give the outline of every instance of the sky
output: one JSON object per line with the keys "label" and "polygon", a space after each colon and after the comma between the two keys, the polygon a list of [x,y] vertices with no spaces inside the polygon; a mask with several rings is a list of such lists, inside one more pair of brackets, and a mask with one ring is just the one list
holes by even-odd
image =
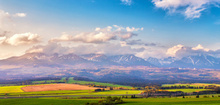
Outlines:
{"label": "sky", "polygon": [[5,59],[14,56],[19,56],[26,53],[42,52],[43,53],[57,53],[61,54],[74,53],[79,55],[84,54],[96,53],[109,55],[132,54],[145,59],[149,57],[163,58],[171,56],[179,58],[190,55],[204,53],[219,57],[220,53],[220,5],[220,0],[0,0],[0,59]]}

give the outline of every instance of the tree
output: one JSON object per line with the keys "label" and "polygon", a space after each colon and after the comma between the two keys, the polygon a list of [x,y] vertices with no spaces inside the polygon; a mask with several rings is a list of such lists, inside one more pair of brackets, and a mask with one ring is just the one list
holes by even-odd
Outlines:
{"label": "tree", "polygon": [[199,95],[197,95],[196,98],[199,98]]}

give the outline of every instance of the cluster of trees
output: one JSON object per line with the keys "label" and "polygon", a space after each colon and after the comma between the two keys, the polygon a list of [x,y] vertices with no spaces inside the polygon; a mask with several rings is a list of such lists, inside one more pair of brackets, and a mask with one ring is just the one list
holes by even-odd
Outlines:
{"label": "cluster of trees", "polygon": [[88,85],[90,87],[96,87],[103,88],[107,88],[107,86],[101,85],[97,85],[91,83],[87,84],[84,85]]}
{"label": "cluster of trees", "polygon": [[108,96],[107,98],[103,100],[100,100],[96,103],[94,102],[90,103],[88,102],[84,105],[113,105],[120,104],[124,103],[122,99],[119,97],[114,97]]}
{"label": "cluster of trees", "polygon": [[220,87],[217,87],[213,90],[216,91],[219,95],[220,93]]}
{"label": "cluster of trees", "polygon": [[202,86],[192,86],[186,85],[188,86],[184,86],[178,85],[180,86],[173,86],[161,87],[161,89],[214,89],[218,87],[219,86],[214,85]]}

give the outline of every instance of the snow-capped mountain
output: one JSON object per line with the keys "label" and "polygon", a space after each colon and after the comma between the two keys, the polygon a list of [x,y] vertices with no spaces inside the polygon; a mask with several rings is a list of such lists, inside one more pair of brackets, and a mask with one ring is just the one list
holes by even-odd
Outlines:
{"label": "snow-capped mountain", "polygon": [[108,56],[107,56],[103,54],[84,54],[86,55],[81,55],[81,57],[89,61],[93,61],[92,62],[97,64],[95,65],[118,65],[118,63],[111,61]]}
{"label": "snow-capped mountain", "polygon": [[220,68],[220,61],[219,59],[212,56],[203,54],[199,54],[199,55],[190,56],[184,57],[180,60],[178,60],[170,64],[171,67],[175,67],[188,68]]}
{"label": "snow-capped mountain", "polygon": [[161,64],[159,59],[151,57],[150,56],[147,60],[148,62],[156,66],[160,67],[162,64]]}
{"label": "snow-capped mountain", "polygon": [[108,58],[112,61],[120,64],[123,65],[132,66],[137,65],[141,66],[139,65],[144,66],[153,66],[153,65],[141,58],[134,56],[136,55],[129,54],[127,55],[121,55],[111,56]]}
{"label": "snow-capped mountain", "polygon": [[103,54],[84,54],[86,55],[81,55],[81,57],[90,61],[94,61],[98,62],[103,61],[107,61],[108,59],[109,58],[105,55]]}
{"label": "snow-capped mountain", "polygon": [[101,54],[93,54],[79,55],[81,56],[72,53],[70,54],[58,55],[60,54],[52,54],[50,55],[42,53],[28,53],[21,56],[13,57],[7,59],[1,60],[0,61],[0,65],[14,65],[35,66],[59,67],[67,65],[73,66],[74,65],[82,65],[86,66],[87,65],[91,65],[99,67],[102,66],[102,67],[109,66],[116,66],[114,65],[121,66],[142,66],[157,67],[161,67],[166,68],[166,67],[187,68],[209,68],[220,69],[220,59],[209,55],[202,54],[184,57],[182,59],[178,60],[174,57],[170,57],[162,59],[153,58],[151,57],[146,60],[143,59],[131,54],[125,55],[105,56],[107,55]]}
{"label": "snow-capped mountain", "polygon": [[151,57],[150,56],[147,60],[148,62],[155,65],[159,67],[169,67],[170,64],[176,61],[176,58],[175,57],[171,57],[160,59],[155,58]]}
{"label": "snow-capped mountain", "polygon": [[49,55],[47,55],[43,53],[28,53],[21,56],[13,57],[7,59],[1,60],[0,61],[0,65],[18,65],[33,66],[60,66],[60,65],[50,60],[51,58],[51,56]]}
{"label": "snow-capped mountain", "polygon": [[146,66],[152,66],[150,63],[141,58],[137,57],[133,55],[124,55],[112,56],[108,56],[101,54],[88,54],[79,56],[75,54],[67,54],[63,55],[55,54],[48,55],[43,53],[28,53],[21,56],[8,58],[9,59],[0,60],[0,65],[14,65],[35,66],[55,66],[70,65],[81,64],[86,65],[91,64],[97,66],[101,66],[99,65],[106,66],[118,65],[125,66],[137,66],[141,65]]}

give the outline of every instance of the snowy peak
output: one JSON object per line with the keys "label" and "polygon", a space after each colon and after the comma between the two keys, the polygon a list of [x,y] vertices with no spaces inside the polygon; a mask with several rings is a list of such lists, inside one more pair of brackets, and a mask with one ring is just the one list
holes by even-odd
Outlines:
{"label": "snowy peak", "polygon": [[111,61],[116,62],[120,64],[127,65],[140,65],[147,66],[151,66],[153,65],[143,59],[135,56],[135,55],[130,54],[128,55],[118,55],[109,57],[110,60],[111,58]]}
{"label": "snowy peak", "polygon": [[82,55],[81,57],[90,61],[96,61],[97,62],[104,61],[108,60],[108,57],[106,55],[102,54],[85,54],[87,55]]}
{"label": "snowy peak", "polygon": [[214,68],[218,67],[220,63],[219,59],[212,56],[203,54],[201,54],[197,55],[184,57],[180,60],[176,61],[171,64],[171,66],[178,67],[183,67],[198,68]]}
{"label": "snowy peak", "polygon": [[150,57],[147,59],[148,62],[156,66],[161,66],[160,60],[156,58]]}

